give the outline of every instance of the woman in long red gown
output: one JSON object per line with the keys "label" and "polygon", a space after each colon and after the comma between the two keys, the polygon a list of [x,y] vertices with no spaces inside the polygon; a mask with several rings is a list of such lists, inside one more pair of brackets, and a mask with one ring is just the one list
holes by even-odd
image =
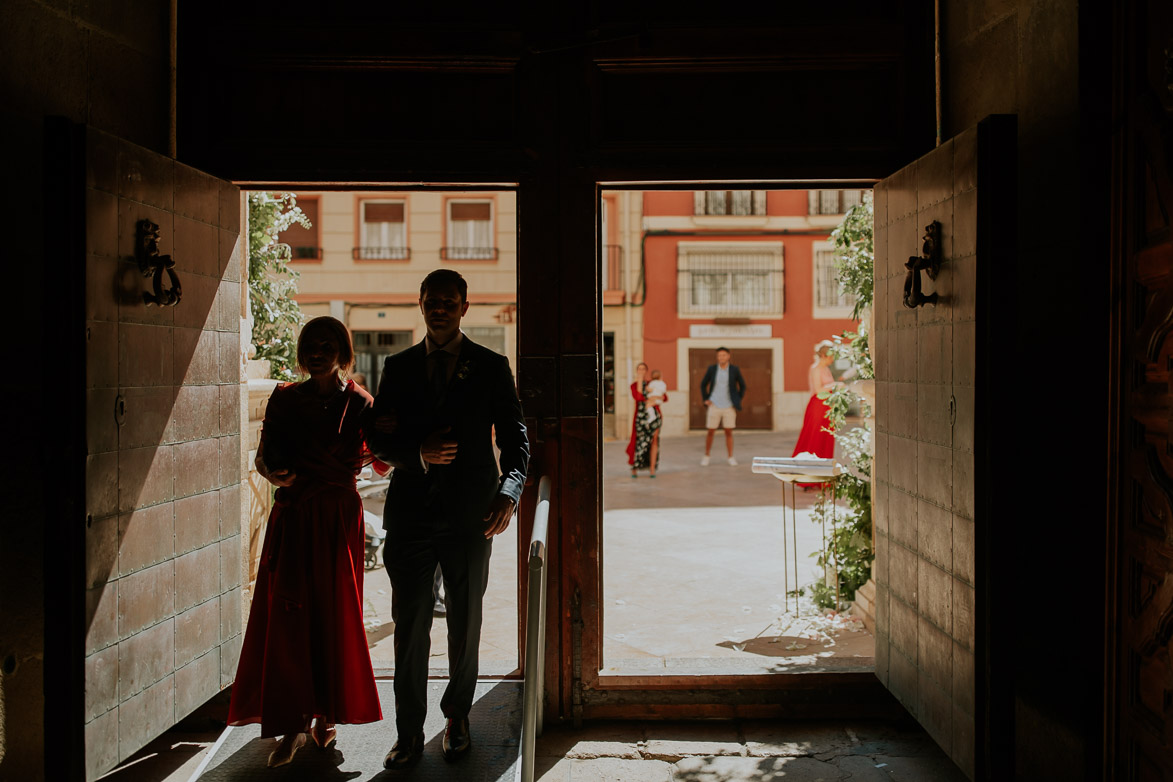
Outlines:
{"label": "woman in long red gown", "polygon": [[298,365],[311,376],[306,382],[281,384],[268,401],[256,462],[259,473],[278,487],[265,535],[256,585],[229,709],[229,724],[261,723],[262,737],[284,736],[269,758],[269,766],[284,765],[305,742],[307,732],[323,748],[335,743],[335,723],[365,723],[382,719],[363,624],[364,533],[362,505],[355,486],[356,475],[370,456],[364,445],[363,427],[372,425],[372,397],[352,380],[342,381],[342,373],[353,364],[353,346],[344,324],[326,316],[307,322],[298,341]]}
{"label": "woman in long red gown", "polygon": [[833,344],[827,340],[816,344],[814,360],[808,371],[808,382],[811,394],[804,416],[804,422],[792,456],[797,456],[802,453],[811,453],[822,458],[832,458],[834,454],[835,436],[825,428],[829,425],[827,417],[829,409],[825,400],[819,398],[820,393],[832,390],[836,385],[829,367],[834,358],[831,352]]}

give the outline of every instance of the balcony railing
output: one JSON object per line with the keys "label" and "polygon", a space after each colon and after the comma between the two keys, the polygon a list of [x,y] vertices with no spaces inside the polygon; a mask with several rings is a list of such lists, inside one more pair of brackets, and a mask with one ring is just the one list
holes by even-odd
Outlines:
{"label": "balcony railing", "polygon": [[322,248],[309,246],[291,246],[291,260],[320,260],[322,257]]}
{"label": "balcony railing", "polygon": [[440,252],[440,256],[442,260],[497,260],[499,253],[498,248],[494,247],[441,247]]}
{"label": "balcony railing", "polygon": [[388,247],[366,246],[364,247],[354,247],[352,251],[352,258],[356,260],[403,260],[410,259],[411,255],[411,251],[409,247]]}

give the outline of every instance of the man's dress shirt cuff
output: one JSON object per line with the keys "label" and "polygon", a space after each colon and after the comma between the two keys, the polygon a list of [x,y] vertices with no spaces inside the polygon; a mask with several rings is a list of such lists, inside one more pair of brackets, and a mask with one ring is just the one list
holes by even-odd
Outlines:
{"label": "man's dress shirt cuff", "polygon": [[519,504],[521,494],[524,487],[523,482],[517,480],[517,478],[511,475],[502,476],[500,488],[498,493],[506,496],[513,500],[515,504]]}

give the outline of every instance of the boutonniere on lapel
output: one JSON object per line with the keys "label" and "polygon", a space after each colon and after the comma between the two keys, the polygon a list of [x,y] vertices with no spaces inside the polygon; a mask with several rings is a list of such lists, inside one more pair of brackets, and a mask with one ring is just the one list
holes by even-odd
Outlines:
{"label": "boutonniere on lapel", "polygon": [[455,379],[459,381],[463,381],[467,378],[471,371],[472,365],[470,359],[464,359],[458,366],[455,373]]}

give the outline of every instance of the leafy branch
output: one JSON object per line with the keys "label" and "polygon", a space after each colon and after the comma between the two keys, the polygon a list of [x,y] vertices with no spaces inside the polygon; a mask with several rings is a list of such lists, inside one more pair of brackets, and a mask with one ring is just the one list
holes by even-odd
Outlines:
{"label": "leafy branch", "polygon": [[289,266],[292,255],[289,245],[279,241],[280,234],[296,223],[308,229],[312,224],[296,203],[296,195],[292,193],[253,192],[248,195],[249,216],[248,231],[248,279],[253,341],[256,348],[256,358],[270,361],[270,377],[281,380],[293,380],[296,368],[296,332],[303,320],[300,308],[292,296],[297,293],[298,273]]}
{"label": "leafy branch", "polygon": [[831,240],[835,250],[835,266],[841,290],[855,297],[855,303],[852,314],[853,319],[860,320],[864,311],[872,306],[874,294],[874,210],[872,194],[868,190],[860,203],[850,209],[840,224],[831,234]]}
{"label": "leafy branch", "polygon": [[[837,447],[846,455],[848,472],[840,476],[833,492],[824,492],[812,511],[812,521],[822,524],[833,520],[831,537],[823,551],[815,554],[818,564],[834,573],[838,583],[838,597],[844,600],[852,600],[856,590],[870,578],[872,560],[871,446],[872,432],[867,423],[847,431],[845,424],[850,408],[858,405],[865,419],[872,415],[868,402],[845,385],[837,385],[833,390],[820,395],[828,404],[828,430],[836,434]],[[869,342],[869,315],[874,298],[874,250],[873,233],[874,213],[872,197],[868,191],[861,203],[849,210],[841,223],[831,234],[840,289],[855,298],[852,317],[860,322],[856,331],[848,331],[834,337],[832,351],[836,358],[849,360],[861,380],[875,378]],[[836,604],[836,586],[817,582],[812,588],[812,597],[821,608],[829,608]],[[833,504],[836,499],[846,500],[846,512],[840,517]]]}

